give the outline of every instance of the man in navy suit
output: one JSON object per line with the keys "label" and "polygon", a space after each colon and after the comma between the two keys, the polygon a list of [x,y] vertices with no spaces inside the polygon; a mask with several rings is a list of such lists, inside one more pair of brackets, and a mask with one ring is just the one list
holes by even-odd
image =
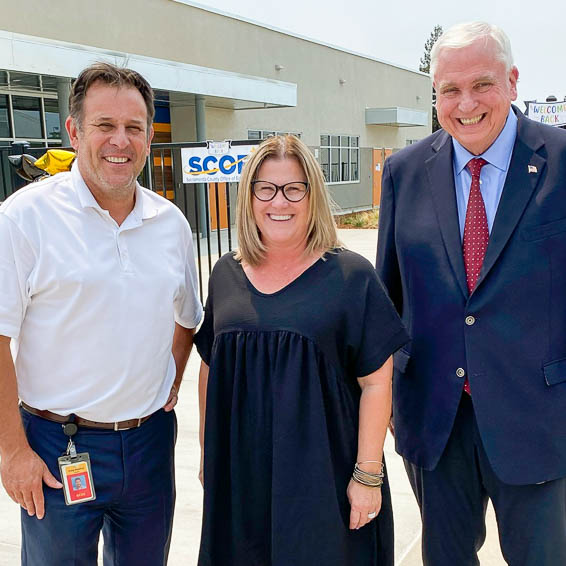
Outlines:
{"label": "man in navy suit", "polygon": [[518,75],[507,36],[496,26],[476,22],[454,26],[438,40],[431,55],[431,73],[437,94],[438,119],[444,129],[388,158],[384,169],[377,262],[377,268],[413,339],[395,355],[393,419],[397,450],[402,456],[423,517],[423,564],[435,566],[479,565],[477,552],[485,540],[485,513],[488,497],[494,504],[503,556],[513,566],[557,566],[566,564],[566,251],[566,132],[527,120],[510,102],[516,99]]}

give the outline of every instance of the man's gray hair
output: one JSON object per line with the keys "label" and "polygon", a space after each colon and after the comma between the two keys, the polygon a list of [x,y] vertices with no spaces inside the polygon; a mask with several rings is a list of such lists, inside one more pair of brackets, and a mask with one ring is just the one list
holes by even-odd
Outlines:
{"label": "man's gray hair", "polygon": [[442,50],[447,49],[458,49],[467,47],[479,40],[483,40],[486,44],[492,39],[495,46],[495,54],[496,58],[504,63],[508,72],[513,68],[513,58],[510,41],[502,29],[495,25],[484,22],[475,21],[457,24],[445,31],[436,42],[431,50],[430,75],[434,79],[439,56]]}

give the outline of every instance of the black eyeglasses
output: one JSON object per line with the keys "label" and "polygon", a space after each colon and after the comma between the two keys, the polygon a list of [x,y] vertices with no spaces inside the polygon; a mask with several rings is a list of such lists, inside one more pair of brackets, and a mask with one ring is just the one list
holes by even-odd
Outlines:
{"label": "black eyeglasses", "polygon": [[296,181],[285,184],[281,186],[276,185],[270,182],[259,180],[251,181],[252,190],[255,197],[261,201],[272,201],[280,189],[286,199],[291,202],[299,202],[305,197],[309,190],[309,186],[307,182]]}

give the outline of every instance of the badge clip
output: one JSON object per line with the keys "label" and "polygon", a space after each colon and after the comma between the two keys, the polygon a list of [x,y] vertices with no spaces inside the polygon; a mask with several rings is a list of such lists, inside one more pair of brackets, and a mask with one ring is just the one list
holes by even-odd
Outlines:
{"label": "badge clip", "polygon": [[65,454],[58,458],[58,462],[66,505],[72,505],[96,499],[89,454],[87,453],[77,453],[76,446],[72,438],[75,433],[79,430],[75,423],[71,422],[63,425],[63,431],[69,438],[69,440]]}

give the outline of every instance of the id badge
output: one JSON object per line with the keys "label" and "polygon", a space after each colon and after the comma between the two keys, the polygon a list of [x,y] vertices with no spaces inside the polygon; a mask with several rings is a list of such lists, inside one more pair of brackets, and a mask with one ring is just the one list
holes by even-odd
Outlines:
{"label": "id badge", "polygon": [[66,455],[59,457],[58,461],[61,477],[66,505],[72,505],[93,500],[96,498],[92,475],[89,453],[79,453],[73,457]]}

